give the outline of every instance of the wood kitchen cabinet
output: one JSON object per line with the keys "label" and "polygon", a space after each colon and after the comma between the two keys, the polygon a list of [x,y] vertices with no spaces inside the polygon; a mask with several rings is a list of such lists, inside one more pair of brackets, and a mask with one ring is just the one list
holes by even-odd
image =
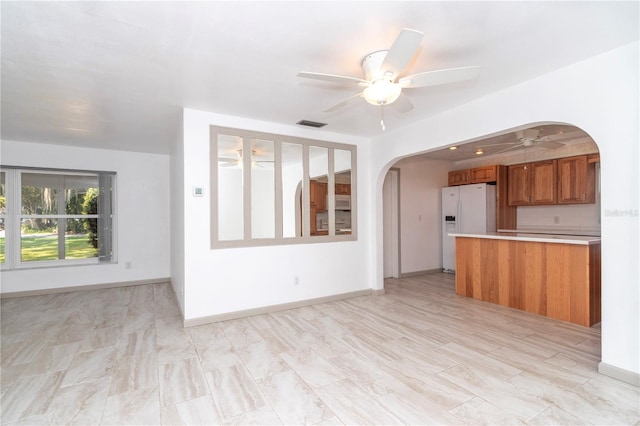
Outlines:
{"label": "wood kitchen cabinet", "polygon": [[475,168],[469,170],[470,180],[470,184],[482,183],[497,182],[497,166],[488,166]]}
{"label": "wood kitchen cabinet", "polygon": [[449,172],[448,177],[448,186],[456,186],[469,184],[497,182],[498,166],[492,165],[494,166],[487,166],[470,169],[454,171]]}
{"label": "wood kitchen cabinet", "polygon": [[448,177],[448,186],[456,186],[470,184],[470,170],[460,170],[458,171],[453,171],[449,172]]}
{"label": "wood kitchen cabinet", "polygon": [[557,187],[558,199],[558,204],[574,204],[595,203],[596,184],[595,169],[595,162],[589,163],[587,154],[559,159],[557,163],[558,173]]}
{"label": "wood kitchen cabinet", "polygon": [[335,186],[335,194],[338,195],[351,195],[351,185],[349,184],[344,184],[336,183]]}
{"label": "wood kitchen cabinet", "polygon": [[508,167],[508,204],[511,206],[528,205],[545,205],[557,203],[556,188],[557,160],[547,160],[537,162],[513,165]]}
{"label": "wood kitchen cabinet", "polygon": [[317,212],[323,212],[327,210],[327,196],[328,184],[323,182],[316,182],[316,197],[315,201],[317,210]]}

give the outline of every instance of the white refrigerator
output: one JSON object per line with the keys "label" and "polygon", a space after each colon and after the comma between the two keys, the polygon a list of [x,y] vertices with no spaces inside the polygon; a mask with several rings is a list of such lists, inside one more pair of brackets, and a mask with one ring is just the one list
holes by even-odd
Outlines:
{"label": "white refrigerator", "polygon": [[442,188],[442,238],[443,272],[455,273],[455,237],[450,237],[448,233],[461,233],[482,234],[496,231],[496,186],[483,183]]}

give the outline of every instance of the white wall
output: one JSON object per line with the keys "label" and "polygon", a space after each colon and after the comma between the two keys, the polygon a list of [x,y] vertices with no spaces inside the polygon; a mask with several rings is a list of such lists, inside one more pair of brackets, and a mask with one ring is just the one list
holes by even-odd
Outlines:
{"label": "white wall", "polygon": [[401,235],[400,239],[401,269],[401,274],[405,274],[442,268],[441,188],[448,185],[448,171],[452,169],[452,163],[447,161],[438,161],[423,159],[419,157],[408,157],[396,163],[392,166],[400,169],[400,217]]}
{"label": "white wall", "polygon": [[373,170],[376,176],[376,201],[373,207],[377,215],[369,232],[375,237],[376,275],[377,286],[383,283],[382,259],[383,247],[378,236],[382,235],[382,211],[381,190],[386,171],[399,158],[451,144],[458,144],[479,137],[513,129],[552,122],[567,123],[583,129],[595,140],[601,152],[602,265],[602,364],[640,375],[640,292],[638,207],[639,203],[639,84],[639,43],[636,42],[485,97],[385,135],[374,141]]}
{"label": "white wall", "polygon": [[[2,141],[0,151],[3,165],[106,171],[115,171],[117,175],[116,185],[117,231],[116,237],[118,263],[86,266],[75,266],[1,271],[2,293],[145,280],[165,279],[169,277],[169,156],[164,155],[93,149],[10,141]],[[132,269],[125,269],[126,262],[131,262]]]}
{"label": "white wall", "polygon": [[[210,207],[209,190],[204,197],[185,196],[184,239],[185,285],[185,320],[191,319],[367,289],[371,287],[370,237],[366,231],[369,227],[370,183],[370,144],[366,139],[341,136],[327,132],[190,110],[184,110],[184,190],[195,186],[206,186],[209,181],[209,126],[214,125],[358,145],[358,182],[364,182],[358,193],[359,212],[358,223],[365,232],[360,232],[357,241],[210,250]],[[299,276],[299,285],[294,285],[295,276]]]}
{"label": "white wall", "polygon": [[170,248],[170,265],[171,283],[181,312],[184,316],[184,291],[185,269],[184,225],[186,213],[184,210],[185,201],[185,197],[191,193],[193,189],[185,188],[184,181],[184,147],[183,116],[182,118],[176,140],[172,147],[170,162],[170,178],[171,204],[170,213],[171,217],[170,230],[171,243]]}

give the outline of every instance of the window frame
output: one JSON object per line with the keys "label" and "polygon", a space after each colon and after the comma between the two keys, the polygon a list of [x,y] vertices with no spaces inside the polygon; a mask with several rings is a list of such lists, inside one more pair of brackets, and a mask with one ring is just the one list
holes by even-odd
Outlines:
{"label": "window frame", "polygon": [[[2,165],[0,171],[5,173],[6,204],[5,225],[5,261],[0,264],[0,270],[19,270],[74,266],[103,265],[117,263],[117,219],[116,190],[117,176],[116,172],[90,170],[46,168]],[[69,219],[87,219],[94,218],[100,221],[100,213],[88,215],[68,214],[44,214],[40,215],[24,214],[22,210],[22,177],[23,173],[32,174],[71,176],[78,176],[95,175],[98,180],[98,185],[101,186],[101,179],[108,178],[110,182],[111,195],[110,200],[111,214],[110,221],[110,247],[111,255],[106,260],[100,257],[64,259],[33,261],[25,261],[21,260],[22,241],[21,226],[23,219],[37,218],[61,220],[65,221]]]}
{"label": "window frame", "polygon": [[[267,246],[352,241],[357,241],[357,146],[353,145],[270,133],[210,125],[209,129],[210,139],[209,144],[210,180],[210,249],[218,249]],[[243,168],[244,172],[243,185],[243,212],[244,234],[242,239],[234,240],[219,240],[218,187],[218,135],[241,137],[243,149],[250,153],[252,139],[270,140],[274,142],[274,160],[275,238],[251,238],[251,160],[250,156],[243,156]],[[283,237],[282,148],[282,143],[302,145],[301,218],[302,235]],[[329,235],[310,235],[310,198],[309,149],[312,146],[328,148],[328,198],[327,209],[329,217]],[[335,150],[350,151],[351,217],[351,234],[335,235],[335,181],[334,156]]]}

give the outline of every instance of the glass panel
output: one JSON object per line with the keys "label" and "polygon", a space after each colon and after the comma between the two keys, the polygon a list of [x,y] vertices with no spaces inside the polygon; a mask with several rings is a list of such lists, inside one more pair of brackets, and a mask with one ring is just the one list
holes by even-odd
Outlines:
{"label": "glass panel", "polygon": [[232,240],[242,240],[244,236],[244,224],[243,201],[242,137],[228,135],[218,135],[217,139],[218,161],[218,235],[219,241]]}
{"label": "glass panel", "polygon": [[66,214],[70,215],[85,214],[98,214],[97,204],[99,183],[98,176],[87,175],[85,176],[64,176],[65,208]]}
{"label": "glass panel", "polygon": [[22,173],[21,177],[22,181],[21,195],[22,205],[22,213],[27,215],[40,214],[47,215],[58,214],[58,188],[62,187],[63,175],[46,174]]}
{"label": "glass panel", "polygon": [[21,248],[20,253],[22,262],[50,260],[57,260],[59,257],[59,251],[57,229],[57,219],[43,219],[37,218],[35,219],[22,219],[21,234]]}
{"label": "glass panel", "polygon": [[274,141],[254,139],[251,142],[252,163],[251,174],[251,211],[252,223],[251,228],[252,234],[252,238],[275,238],[275,182],[274,159]]}
{"label": "glass panel", "polygon": [[4,263],[5,261],[5,219],[4,217],[0,217],[0,263]]}
{"label": "glass panel", "polygon": [[6,203],[6,172],[0,172],[0,263],[5,263],[5,225]]}
{"label": "glass panel", "polygon": [[283,214],[283,238],[292,238],[301,235],[301,192],[303,176],[302,153],[302,145],[298,144],[282,142],[282,192]]}
{"label": "glass panel", "polygon": [[351,234],[351,204],[352,200],[351,193],[351,151],[335,149],[334,154],[335,184],[335,225],[336,235],[346,235]]}
{"label": "glass panel", "polygon": [[328,173],[328,149],[323,147],[309,146],[309,153],[310,195],[310,222],[311,236],[328,235],[328,214],[326,205]]}
{"label": "glass panel", "polygon": [[65,259],[81,259],[98,257],[98,251],[97,218],[90,218],[88,219],[67,219],[66,224],[65,247]]}

